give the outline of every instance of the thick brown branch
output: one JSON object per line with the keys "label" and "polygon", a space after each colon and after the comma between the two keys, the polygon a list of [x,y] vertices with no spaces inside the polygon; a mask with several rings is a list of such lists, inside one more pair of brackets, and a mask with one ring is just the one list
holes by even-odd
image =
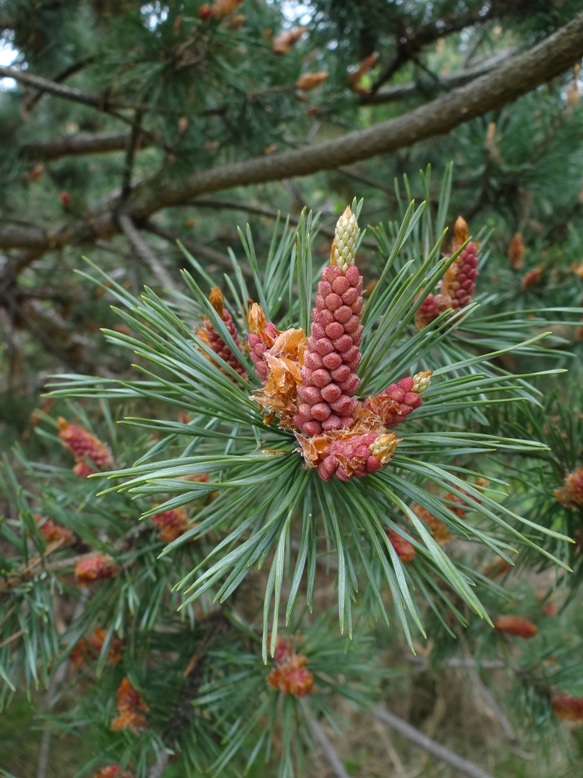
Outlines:
{"label": "thick brown branch", "polygon": [[22,248],[46,250],[49,237],[49,233],[42,228],[30,225],[26,227],[0,227],[0,248]]}
{"label": "thick brown branch", "polygon": [[491,110],[499,108],[562,73],[583,56],[583,12],[563,28],[529,51],[515,57],[489,73],[404,115],[365,130],[349,133],[337,139],[298,150],[258,158],[197,173],[179,182],[151,186],[144,184],[137,193],[130,207],[138,215],[147,215],[161,208],[178,204],[199,195],[234,187],[276,180],[287,177],[301,176],[355,162],[380,154],[388,153],[433,136],[446,133],[455,127]]}
{"label": "thick brown branch", "polygon": [[[129,137],[127,133],[104,135],[82,134],[56,139],[25,144],[21,148],[21,154],[28,158],[38,160],[51,160],[66,156],[73,156],[120,151],[127,148]],[[142,140],[140,147],[151,144]]]}
{"label": "thick brown branch", "polygon": [[[302,149],[258,158],[196,173],[180,181],[161,181],[157,178],[137,185],[124,210],[134,222],[140,223],[150,215],[166,207],[180,205],[206,194],[232,188],[311,174],[345,165],[412,145],[421,140],[448,132],[454,128],[489,111],[503,106],[564,72],[583,56],[583,12],[567,25],[530,50],[510,59],[491,72],[404,115],[361,131],[349,133],[337,139],[313,145]],[[50,232],[42,246],[37,231],[29,253],[16,259],[9,268],[10,275],[24,268],[39,254],[50,249],[111,236],[119,231],[112,197],[108,210],[87,220]],[[5,235],[0,245],[6,248],[13,246]]]}

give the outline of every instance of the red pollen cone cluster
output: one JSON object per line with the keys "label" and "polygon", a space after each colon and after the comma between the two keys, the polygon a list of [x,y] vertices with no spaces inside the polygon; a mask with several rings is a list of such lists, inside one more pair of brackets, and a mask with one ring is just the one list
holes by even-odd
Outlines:
{"label": "red pollen cone cluster", "polygon": [[70,423],[62,417],[58,417],[59,431],[58,436],[64,446],[76,456],[76,463],[74,470],[75,474],[85,477],[95,471],[87,461],[88,458],[96,467],[100,471],[113,467],[113,458],[110,450],[107,445],[86,430],[76,425]]}
{"label": "red pollen cone cluster", "polygon": [[87,586],[98,580],[103,580],[115,577],[118,573],[119,569],[113,558],[108,555],[97,552],[80,560],[75,567],[75,575],[78,585]]}
{"label": "red pollen cone cluster", "polygon": [[422,506],[417,504],[412,504],[411,508],[415,513],[426,525],[435,541],[440,544],[449,541],[453,536],[449,531],[446,524],[440,519],[434,515],[428,510]]}
{"label": "red pollen cone cluster", "polygon": [[[446,310],[458,311],[469,304],[474,294],[478,272],[478,247],[476,243],[470,241],[450,266],[441,280],[437,294],[429,294],[418,310],[416,320],[417,325],[420,330]],[[461,217],[457,218],[454,229],[454,241],[452,247],[452,254],[469,238],[468,223]]]}
{"label": "red pollen cone cluster", "polygon": [[257,376],[258,376],[264,385],[267,381],[269,372],[267,362],[267,358],[276,341],[277,337],[281,334],[271,322],[267,322],[265,315],[261,308],[257,304],[253,304],[249,313],[248,320],[249,329],[248,344],[251,359],[254,365]]}
{"label": "red pollen cone cluster", "polygon": [[349,428],[354,425],[357,402],[355,396],[360,384],[356,371],[361,359],[360,344],[362,337],[360,318],[363,306],[363,279],[355,265],[349,263],[350,257],[354,257],[358,232],[356,219],[345,211],[343,229],[337,231],[342,237],[332,245],[331,265],[325,268],[318,286],[312,326],[301,373],[302,383],[298,390],[300,404],[294,421],[298,429],[305,435],[310,437],[325,432]]}
{"label": "red pollen cone cluster", "polygon": [[118,731],[124,729],[128,729],[136,734],[143,730],[147,725],[147,719],[145,714],[148,713],[149,709],[142,696],[133,686],[127,677],[122,680],[117,690],[117,707],[119,715],[114,719],[111,725],[111,730]]}
{"label": "red pollen cone cluster", "polygon": [[565,476],[563,486],[554,492],[556,499],[564,506],[568,508],[574,508],[583,507],[583,467],[579,467]]}
{"label": "red pollen cone cluster", "polygon": [[179,537],[189,528],[190,524],[187,514],[184,508],[176,508],[150,516],[150,520],[159,530],[159,536],[161,540],[168,543],[173,541]]}
{"label": "red pollen cone cluster", "polygon": [[[81,638],[71,651],[69,658],[72,664],[78,668],[82,667],[89,661],[94,661],[99,657],[108,634],[108,631],[101,627],[96,629],[92,635],[87,638]],[[113,637],[110,641],[106,660],[108,664],[118,664],[121,660],[121,655],[122,643],[119,638]]]}
{"label": "red pollen cone cluster", "polygon": [[75,535],[69,529],[50,519],[37,515],[33,515],[33,519],[37,525],[40,532],[49,543],[60,542],[64,545],[72,545],[75,541]]}
{"label": "red pollen cone cluster", "polygon": [[413,560],[416,555],[416,550],[412,543],[395,531],[391,529],[387,530],[387,535],[392,545],[400,560],[405,564]]}
{"label": "red pollen cone cluster", "polygon": [[266,412],[266,424],[278,414],[280,426],[294,431],[300,445],[300,451],[308,467],[317,468],[321,478],[327,482],[334,477],[344,482],[373,473],[391,459],[398,442],[396,434],[386,432],[397,425],[422,404],[421,396],[429,384],[431,371],[404,378],[381,393],[362,402],[356,397],[361,382],[356,372],[361,360],[363,293],[363,279],[355,263],[359,229],[354,213],[348,207],[338,221],[331,250],[330,265],[323,270],[317,291],[310,335],[307,340],[302,330],[278,331],[256,303],[250,310],[248,349],[263,388],[252,397]]}
{"label": "red pollen cone cluster", "polygon": [[552,710],[557,717],[577,722],[583,722],[583,697],[573,697],[566,695],[559,695],[551,697]]}
{"label": "red pollen cone cluster", "polygon": [[[245,369],[236,356],[214,328],[210,320],[205,319],[202,327],[200,327],[196,334],[204,342],[232,368],[236,372],[242,377],[246,378],[247,374]],[[218,287],[214,287],[211,291],[209,297],[209,301],[214,309],[225,324],[227,329],[233,340],[239,346],[240,344],[238,334],[232,315],[225,307],[223,294]]]}
{"label": "red pollen cone cluster", "polygon": [[366,398],[362,408],[371,410],[380,417],[387,428],[394,428],[399,424],[414,410],[422,405],[422,394],[430,384],[431,371],[425,371],[412,377],[406,377],[388,387],[377,396]]}
{"label": "red pollen cone cluster", "polygon": [[134,778],[133,774],[128,771],[122,770],[118,764],[114,764],[105,767],[98,771],[94,776],[94,778]]}
{"label": "red pollen cone cluster", "polygon": [[305,656],[296,654],[290,641],[278,637],[276,649],[273,657],[275,666],[268,676],[267,683],[273,688],[300,698],[309,694],[314,689],[314,678],[312,672],[307,669],[308,660]]}

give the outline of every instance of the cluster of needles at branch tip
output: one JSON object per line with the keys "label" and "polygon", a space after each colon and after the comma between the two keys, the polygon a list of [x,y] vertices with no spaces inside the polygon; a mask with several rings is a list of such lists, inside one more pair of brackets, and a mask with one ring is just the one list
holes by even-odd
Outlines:
{"label": "cluster of needles at branch tip", "polygon": [[266,424],[277,416],[279,425],[294,432],[299,444],[299,450],[308,468],[316,468],[320,477],[326,481],[336,478],[344,482],[376,472],[391,459],[399,441],[395,433],[389,432],[422,404],[422,394],[429,385],[431,370],[403,378],[377,395],[359,401],[357,394],[360,384],[357,369],[361,359],[363,295],[363,279],[355,263],[359,229],[352,210],[348,206],[337,223],[328,266],[324,268],[318,285],[309,338],[301,329],[291,329],[280,333],[257,304],[253,304],[248,317],[249,331],[248,345],[256,373],[263,387],[252,396],[266,414]]}

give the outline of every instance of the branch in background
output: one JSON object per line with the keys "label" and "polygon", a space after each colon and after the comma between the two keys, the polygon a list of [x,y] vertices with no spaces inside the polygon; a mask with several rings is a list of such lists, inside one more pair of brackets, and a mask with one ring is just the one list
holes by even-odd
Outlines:
{"label": "branch in background", "polygon": [[4,227],[0,226],[0,248],[21,248],[38,249],[42,251],[46,249],[48,240],[50,242],[50,235],[48,231],[40,227],[30,225],[25,227]]}
{"label": "branch in background", "polygon": [[[197,208],[204,208],[234,210],[239,210],[254,215],[261,216],[272,219],[280,218],[282,215],[280,211],[263,206],[233,199],[223,198],[225,199],[197,199],[191,204]],[[299,219],[290,215],[286,217],[291,225],[296,226],[299,224]]]}
{"label": "branch in background", "polygon": [[287,177],[308,175],[321,170],[327,170],[406,147],[426,138],[445,133],[475,117],[502,106],[562,73],[583,56],[583,13],[560,30],[532,49],[505,62],[489,73],[404,115],[364,130],[348,133],[340,138],[298,150],[266,156],[197,173],[179,182],[157,183],[154,187],[146,183],[137,191],[130,207],[139,214],[148,215],[156,210],[181,203],[198,195],[233,187],[278,180]]}
{"label": "branch in background", "polygon": [[161,285],[165,289],[177,291],[177,286],[165,267],[161,264],[148,244],[145,242],[129,216],[125,214],[121,214],[118,218],[120,228],[134,248],[136,253],[143,263],[147,265],[153,273]]}
{"label": "branch in background", "polygon": [[[45,704],[45,710],[50,710],[58,694],[66,683],[69,666],[69,661],[67,658],[58,668],[51,679],[47,693]],[[43,732],[40,747],[37,768],[37,778],[46,778],[49,767],[49,760],[52,731],[50,726],[46,726]],[[86,590],[81,592],[80,598],[76,604],[71,620],[72,623],[78,620],[83,613],[90,592]]]}
{"label": "branch in background", "polygon": [[[11,78],[23,84],[71,101],[83,104],[95,108],[99,111],[110,115],[133,127],[135,121],[123,115],[116,109],[142,110],[142,106],[137,106],[118,100],[112,100],[106,95],[94,95],[83,92],[77,89],[65,86],[45,78],[26,73],[11,67],[0,67],[0,77]],[[168,147],[158,139],[159,144],[167,153],[173,153],[172,149]],[[152,135],[143,129],[145,135],[158,145]]]}
{"label": "branch in background", "polygon": [[[20,150],[21,155],[27,158],[35,160],[52,160],[67,156],[73,156],[120,151],[128,147],[129,136],[126,132],[106,135],[84,134],[74,135],[53,140],[28,143],[23,145]],[[141,139],[140,148],[151,145],[151,140]]]}
{"label": "branch in background", "polygon": [[[569,23],[535,47],[508,60],[489,73],[404,115],[376,125],[369,129],[348,133],[337,139],[317,144],[298,150],[256,158],[196,173],[179,182],[151,179],[137,186],[127,205],[126,212],[133,221],[141,221],[161,209],[186,203],[202,195],[235,187],[280,180],[287,177],[302,176],[348,164],[410,146],[421,140],[445,133],[477,116],[501,107],[561,74],[583,56],[583,12]],[[47,238],[44,245],[15,259],[7,269],[12,277],[30,264],[39,255],[50,249],[110,237],[120,230],[111,202],[110,209],[88,219],[51,232],[51,241]],[[11,245],[5,238],[0,245],[7,248]]]}
{"label": "branch in background", "polygon": [[204,678],[204,669],[209,649],[218,635],[226,629],[230,629],[231,625],[223,611],[214,611],[209,613],[201,620],[211,625],[207,633],[198,641],[197,650],[190,660],[183,674],[184,680],[174,716],[169,722],[162,736],[162,741],[171,750],[162,752],[148,772],[148,778],[161,778],[169,762],[173,746],[169,745],[177,740],[192,718],[192,702],[199,694]]}
{"label": "branch in background", "polygon": [[57,315],[54,309],[48,313],[37,306],[33,307],[32,304],[25,306],[16,301],[14,308],[14,313],[31,336],[49,353],[56,357],[67,369],[78,371],[85,369],[101,373],[100,368],[91,362],[85,362],[82,358],[83,351],[89,351],[90,343],[77,333],[71,335],[65,323]]}
{"label": "branch in background", "polygon": [[[59,83],[82,70],[86,66],[94,61],[94,57],[87,57],[71,64],[54,77],[53,82]],[[24,116],[28,115],[45,93],[45,90],[39,90],[39,91],[31,95],[24,100],[22,108],[22,112]]]}
{"label": "branch in background", "polygon": [[474,36],[467,48],[463,60],[462,69],[470,68],[469,67],[477,51],[484,40],[486,35],[486,30],[482,27]]}
{"label": "branch in background", "polygon": [[[472,670],[476,668],[482,670],[508,670],[508,665],[501,660],[492,660],[484,659],[477,662],[475,659],[466,657],[456,657],[454,656],[447,661],[447,666],[451,668],[456,668]],[[411,664],[419,666],[420,671],[425,671],[430,665],[428,658],[414,655],[407,655],[405,660]]]}
{"label": "branch in background", "polygon": [[489,690],[480,677],[476,667],[470,673],[475,686],[485,705],[488,711],[499,724],[505,736],[508,740],[510,744],[516,746],[519,742],[511,724],[506,716]]}
{"label": "branch in background", "polygon": [[440,39],[473,26],[482,25],[493,19],[499,19],[509,14],[523,9],[529,10],[528,0],[495,0],[487,5],[485,12],[480,7],[476,13],[476,9],[467,9],[448,19],[441,18],[437,21],[417,28],[409,27],[403,27],[397,31],[397,53],[393,59],[378,76],[371,89],[373,95],[404,65],[420,54],[422,49]]}
{"label": "branch in background", "polygon": [[[261,216],[275,220],[282,217],[282,212],[259,205],[254,205],[241,201],[225,198],[220,199],[196,199],[190,204],[195,207],[206,207],[215,209],[239,210],[246,213]],[[318,233],[331,240],[334,239],[335,232],[333,227],[327,228],[323,226],[319,226]],[[374,240],[365,238],[360,244],[364,247],[373,250],[377,250],[378,246]],[[299,225],[299,219],[292,216],[285,216],[286,220],[289,220],[290,225],[295,226]],[[335,222],[338,218],[337,214],[330,213],[329,216]]]}
{"label": "branch in background", "polygon": [[141,123],[143,115],[143,111],[139,109],[135,111],[131,131],[127,143],[122,179],[120,199],[120,203],[124,203],[130,195],[132,188],[132,178],[135,160],[135,155],[141,143],[141,133],[142,135]]}
{"label": "branch in background", "polygon": [[156,762],[150,769],[148,773],[148,778],[161,778],[169,762],[169,753],[165,751],[161,755]]}
{"label": "branch in background", "polygon": [[336,750],[323,729],[315,719],[310,719],[310,723],[313,734],[321,749],[337,778],[350,778]]}
{"label": "branch in background", "polygon": [[11,78],[22,84],[65,99],[93,107],[103,112],[111,113],[116,109],[135,109],[133,105],[120,101],[112,100],[105,95],[92,95],[71,87],[65,86],[49,79],[23,72],[13,67],[0,67],[0,77]]}
{"label": "branch in background", "polygon": [[469,778],[495,778],[490,774],[483,770],[478,766],[446,748],[433,740],[399,717],[378,706],[371,711],[374,717],[425,751]]}
{"label": "branch in background", "polygon": [[[165,229],[150,221],[143,223],[143,229],[162,238],[178,248],[178,240],[195,259],[204,259],[224,271],[228,272],[232,272],[232,263],[228,256],[209,247],[195,242],[180,236],[173,232]],[[245,265],[241,269],[244,276],[250,281],[253,277],[252,271]],[[208,270],[213,273],[214,268],[210,267]]]}

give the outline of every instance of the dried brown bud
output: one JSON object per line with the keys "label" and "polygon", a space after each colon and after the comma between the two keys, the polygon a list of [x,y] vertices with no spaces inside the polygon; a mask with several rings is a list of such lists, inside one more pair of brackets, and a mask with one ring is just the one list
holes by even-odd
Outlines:
{"label": "dried brown bud", "polygon": [[502,615],[494,619],[494,626],[497,631],[524,639],[529,639],[535,636],[538,632],[537,626],[525,618],[514,615]]}
{"label": "dried brown bud", "polygon": [[541,267],[537,267],[524,274],[521,281],[521,288],[526,291],[538,283],[541,279],[543,275],[543,271]]}
{"label": "dried brown bud", "polygon": [[142,696],[133,686],[126,676],[122,681],[117,691],[117,707],[119,714],[112,722],[111,727],[113,731],[128,729],[137,734],[143,730],[147,725],[147,719],[145,714],[150,710],[144,701]]}
{"label": "dried brown bud", "polygon": [[523,260],[526,250],[521,233],[517,232],[513,237],[508,245],[507,254],[509,260],[512,267],[517,270],[521,269],[523,265]]}
{"label": "dried brown bud", "polygon": [[307,73],[299,77],[295,83],[296,88],[306,91],[311,91],[317,87],[329,77],[329,71],[320,71],[318,72]]}
{"label": "dried brown bud", "polygon": [[206,3],[201,6],[198,13],[199,17],[202,21],[212,18],[220,20],[228,16],[232,13],[242,4],[243,0],[214,0],[214,3]]}
{"label": "dried brown bud", "polygon": [[354,71],[348,73],[348,81],[350,90],[358,94],[366,94],[370,93],[370,89],[364,86],[361,82],[361,80],[365,74],[375,66],[379,57],[379,52],[374,52],[365,58],[359,63]]}
{"label": "dried brown bud", "polygon": [[[89,638],[81,638],[71,651],[69,658],[72,664],[79,668],[84,666],[89,661],[95,661],[100,655],[108,634],[108,631],[104,628],[97,628]],[[118,664],[121,660],[121,655],[122,643],[119,638],[112,637],[109,644],[106,660],[107,664]]]}
{"label": "dried brown bud", "polygon": [[282,55],[290,51],[292,48],[307,30],[307,27],[296,27],[289,31],[281,34],[274,39],[272,47],[272,50],[274,54]]}

